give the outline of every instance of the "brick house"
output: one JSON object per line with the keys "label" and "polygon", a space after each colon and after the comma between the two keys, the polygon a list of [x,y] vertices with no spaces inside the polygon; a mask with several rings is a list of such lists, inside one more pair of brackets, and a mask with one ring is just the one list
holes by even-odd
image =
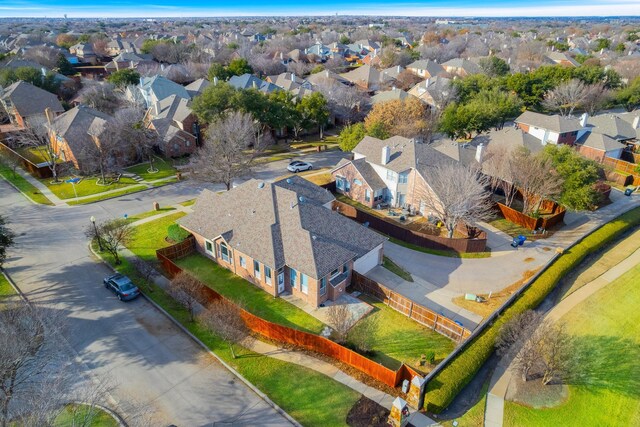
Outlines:
{"label": "brick house", "polygon": [[427,182],[429,167],[442,162],[453,161],[450,157],[436,150],[427,144],[419,143],[412,139],[396,136],[383,140],[367,136],[353,149],[354,160],[343,159],[331,172],[336,182],[336,188],[338,192],[369,207],[385,204],[395,207],[409,207],[422,214],[426,214],[423,201],[428,197],[435,197]]}
{"label": "brick house", "polygon": [[335,300],[343,294],[354,270],[363,274],[382,263],[384,237],[331,210],[334,195],[296,175],[270,184],[253,179],[227,192],[217,193],[204,189],[194,206],[194,212],[180,219],[179,224],[195,236],[198,252],[249,281],[275,297],[288,293],[315,307],[328,300]]}
{"label": "brick house", "polygon": [[544,146],[548,143],[555,144],[563,144],[574,145],[579,138],[589,131],[587,123],[588,115],[584,114],[581,118],[565,117],[558,115],[547,115],[528,111],[524,111],[515,121],[517,127],[527,133],[532,135],[541,141]]}
{"label": "brick house", "polygon": [[172,95],[154,103],[147,111],[144,120],[147,127],[155,131],[158,136],[157,144],[158,148],[165,156],[172,157],[177,157],[193,153],[196,148],[197,136],[200,132],[195,115],[189,106],[190,102],[188,99],[182,98],[176,95]]}
{"label": "brick house", "polygon": [[30,120],[39,120],[43,122],[46,120],[45,110],[49,108],[54,116],[64,112],[64,109],[57,96],[30,83],[22,81],[17,81],[0,91],[0,103],[7,113],[10,119],[13,124],[22,128],[26,127]]}

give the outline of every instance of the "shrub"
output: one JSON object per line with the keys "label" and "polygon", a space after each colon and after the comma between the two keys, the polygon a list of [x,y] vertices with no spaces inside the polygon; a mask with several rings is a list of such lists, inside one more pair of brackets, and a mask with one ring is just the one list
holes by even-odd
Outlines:
{"label": "shrub", "polygon": [[635,208],[612,221],[602,226],[584,238],[553,262],[492,324],[487,327],[456,357],[443,369],[430,380],[426,387],[425,408],[431,412],[438,413],[445,409],[455,397],[471,380],[493,352],[498,334],[502,326],[517,314],[538,306],[557,284],[561,278],[583,260],[586,256],[602,247],[614,239],[627,229],[640,224],[640,208]]}
{"label": "shrub", "polygon": [[190,233],[182,228],[177,224],[173,224],[168,227],[167,234],[168,238],[176,243],[180,243],[188,237]]}

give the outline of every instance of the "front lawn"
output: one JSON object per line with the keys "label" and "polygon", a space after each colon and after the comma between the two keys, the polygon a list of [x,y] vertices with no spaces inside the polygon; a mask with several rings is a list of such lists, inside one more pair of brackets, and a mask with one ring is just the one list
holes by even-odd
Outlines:
{"label": "front lawn", "polygon": [[578,339],[577,350],[582,357],[581,369],[584,375],[578,384],[569,385],[569,397],[565,402],[553,408],[537,409],[510,402],[505,402],[505,426],[548,426],[567,425],[567,420],[571,420],[570,425],[591,426],[619,425],[640,426],[640,376],[639,372],[640,350],[640,293],[637,288],[640,281],[640,264],[572,309],[560,321],[566,324],[568,332]]}
{"label": "front lawn", "polygon": [[12,169],[0,161],[0,176],[17,188],[24,196],[39,204],[50,205],[54,204],[44,195],[36,187],[16,172],[15,174]]}
{"label": "front lawn", "polygon": [[[235,369],[245,378],[253,384],[285,411],[304,426],[345,426],[347,414],[353,405],[357,402],[361,395],[350,388],[325,375],[302,366],[278,360],[235,346],[239,358],[233,359],[229,347],[216,336],[197,322],[190,322],[188,312],[167,295],[163,290],[155,285],[142,286],[142,289],[152,289],[152,292],[146,292],[145,296],[158,304],[206,345],[212,351]],[[138,285],[144,285],[143,280],[125,258],[121,265],[116,267],[119,271],[128,276]],[[102,257],[113,266],[113,258],[103,252]]]}
{"label": "front lawn", "polygon": [[4,274],[0,273],[0,301],[5,298],[15,295],[15,292],[13,288],[5,277]]}
{"label": "front lawn", "polygon": [[[448,338],[426,327],[421,325],[379,301],[363,293],[360,298],[374,307],[368,316],[377,319],[377,327],[374,332],[371,359],[376,361],[392,369],[398,369],[403,362],[423,371],[431,371],[429,366],[419,366],[419,361],[422,355],[430,351],[434,351],[436,364],[450,353],[455,347],[455,343]],[[362,325],[362,320],[353,327],[356,329]]]}
{"label": "front lawn", "polygon": [[319,320],[299,308],[280,298],[275,298],[266,292],[205,257],[197,253],[176,261],[177,265],[188,271],[210,287],[226,297],[243,305],[246,310],[262,318],[275,323],[316,334],[320,333],[324,326]]}
{"label": "front lawn", "polygon": [[489,224],[512,237],[516,237],[520,235],[524,235],[528,240],[537,240],[550,237],[553,234],[554,230],[548,230],[543,234],[540,233],[534,234],[533,231],[512,222],[504,218],[498,218],[488,222]]}
{"label": "front lawn", "polygon": [[82,199],[77,200],[73,198],[65,202],[69,205],[80,205],[92,203],[108,199],[110,199],[145,190],[147,187],[143,185],[131,185],[133,186],[128,186],[119,191],[114,192],[105,194],[103,193],[93,197],[89,197]]}
{"label": "front lawn", "polygon": [[128,216],[127,219],[128,222],[133,222],[137,221],[154,216],[163,214],[167,212],[173,211],[176,209],[173,207],[168,207],[164,208],[160,208],[159,210],[154,210],[141,213],[133,215],[134,216]]}
{"label": "front lawn", "polygon": [[128,186],[137,185],[138,183],[132,179],[128,178],[122,177],[116,182],[106,185],[98,185],[96,181],[100,178],[99,176],[83,177],[79,183],[74,184],[63,182],[71,177],[60,177],[60,183],[51,183],[53,178],[43,179],[39,180],[51,190],[55,195],[61,199],[71,199],[75,198],[76,194],[73,187],[75,185],[75,189],[78,197],[88,196],[101,193],[112,190],[122,189]]}
{"label": "front lawn", "polygon": [[171,162],[162,158],[156,157],[153,163],[153,165],[157,172],[149,172],[149,163],[145,162],[126,168],[125,171],[136,174],[145,180],[150,181],[175,176],[177,171],[173,166]]}
{"label": "front lawn", "polygon": [[118,427],[119,423],[108,413],[97,407],[90,407],[87,405],[70,404],[62,410],[62,411],[56,418],[53,423],[54,427],[64,427],[78,425],[85,425],[93,427]]}
{"label": "front lawn", "polygon": [[127,246],[132,252],[145,261],[157,264],[156,250],[165,247],[172,245],[165,240],[168,227],[176,222],[176,220],[186,215],[184,212],[177,212],[175,213],[140,225],[135,228],[134,240]]}

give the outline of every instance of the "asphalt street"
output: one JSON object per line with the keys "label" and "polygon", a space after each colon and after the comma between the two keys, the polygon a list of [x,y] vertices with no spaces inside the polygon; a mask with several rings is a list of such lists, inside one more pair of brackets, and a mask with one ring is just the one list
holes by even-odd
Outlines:
{"label": "asphalt street", "polygon": [[[108,267],[91,257],[84,231],[92,215],[102,219],[149,211],[153,202],[169,205],[196,197],[206,187],[217,191],[221,186],[187,181],[90,205],[70,207],[51,207],[32,204],[4,181],[0,179],[0,213],[9,219],[10,227],[17,235],[15,247],[11,248],[5,267],[8,273],[30,300],[54,310],[63,311],[68,320],[66,338],[81,364],[96,380],[109,382],[116,387],[111,394],[119,410],[126,416],[142,407],[153,413],[153,425],[204,426],[217,424],[232,425],[292,425],[286,419],[176,327],[142,297],[127,303],[120,302],[102,286],[102,279],[110,273]],[[288,160],[262,165],[253,176],[266,181],[285,174]],[[315,168],[333,166],[344,154],[340,152],[322,152],[305,156],[305,160],[313,162]]]}

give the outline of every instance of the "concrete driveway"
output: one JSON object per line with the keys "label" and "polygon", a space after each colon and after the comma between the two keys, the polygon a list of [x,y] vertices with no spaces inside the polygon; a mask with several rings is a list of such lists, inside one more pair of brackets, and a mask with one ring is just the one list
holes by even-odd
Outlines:
{"label": "concrete driveway", "polygon": [[[4,181],[0,180],[0,212],[10,220],[10,226],[18,235],[5,269],[30,299],[52,309],[62,311],[68,320],[67,340],[88,372],[103,380],[113,381],[116,387],[112,395],[124,416],[138,411],[138,406],[146,406],[153,415],[153,425],[205,426],[220,423],[235,425],[291,425],[286,419],[179,330],[143,298],[126,303],[120,302],[102,286],[102,278],[111,273],[108,268],[90,257],[83,229],[91,215],[102,211],[104,215],[113,207],[96,205],[76,208],[36,206],[29,203]],[[142,206],[151,202],[142,198],[154,195],[143,194],[138,202],[140,210],[149,210]]]}

